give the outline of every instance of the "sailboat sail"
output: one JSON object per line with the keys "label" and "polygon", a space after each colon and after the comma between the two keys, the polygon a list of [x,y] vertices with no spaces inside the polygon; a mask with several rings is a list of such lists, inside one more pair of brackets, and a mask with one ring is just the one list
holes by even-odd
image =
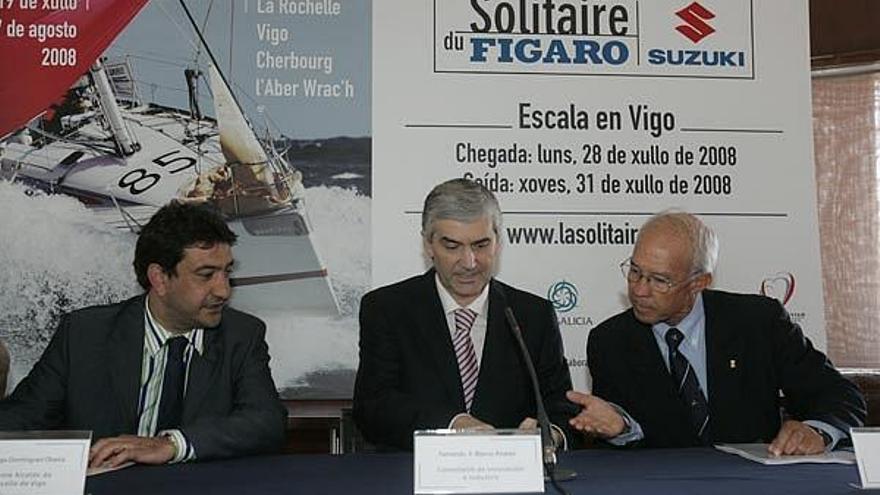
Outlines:
{"label": "sailboat sail", "polygon": [[226,164],[200,173],[184,194],[188,199],[210,201],[228,216],[239,216],[268,211],[282,207],[290,200],[290,189],[282,182],[281,171],[275,172],[271,166],[270,160],[241,111],[230,90],[214,65],[209,65],[209,71],[221,150]]}
{"label": "sailboat sail", "polygon": [[[23,127],[32,119],[48,109],[47,102],[58,101],[78,78],[83,75],[141,9],[148,0],[92,0],[73,4],[74,8],[67,10],[22,9],[16,1],[4,17],[3,29],[8,29],[12,20],[24,27],[22,37],[5,37],[0,46],[0,73],[15,77],[3,77],[0,85],[0,139]],[[47,37],[50,31],[55,37]]]}
{"label": "sailboat sail", "polygon": [[229,89],[214,66],[210,65],[211,88],[213,92],[213,99],[219,128],[221,148],[228,163],[255,164],[265,164],[268,160],[266,153],[260,145],[242,114]]}
{"label": "sailboat sail", "polygon": [[[91,206],[95,214],[115,227],[134,230],[148,220],[154,210],[173,199],[213,204],[223,212],[231,229],[238,235],[234,305],[246,310],[280,309],[322,314],[338,314],[338,304],[324,265],[313,243],[305,209],[302,175],[270,146],[260,142],[215,64],[207,65],[216,118],[133,99],[135,82],[128,73],[116,78],[123,86],[123,105],[104,69],[94,61],[145,4],[147,0],[93,0],[79,3],[81,10],[23,15],[19,22],[76,22],[80,36],[70,42],[77,50],[76,66],[47,70],[39,66],[36,41],[22,39],[0,44],[0,70],[11,64],[24,69],[19,73],[9,68],[2,73],[14,75],[0,81],[0,180],[18,180],[45,191],[71,194]],[[28,124],[66,94],[67,98],[53,110],[54,116],[44,115],[39,124]],[[130,133],[127,146],[119,139],[122,132]],[[90,77],[79,79],[92,65],[95,69]],[[30,132],[12,135],[26,125]],[[109,125],[114,112],[118,125]],[[191,69],[193,78],[202,71]]]}

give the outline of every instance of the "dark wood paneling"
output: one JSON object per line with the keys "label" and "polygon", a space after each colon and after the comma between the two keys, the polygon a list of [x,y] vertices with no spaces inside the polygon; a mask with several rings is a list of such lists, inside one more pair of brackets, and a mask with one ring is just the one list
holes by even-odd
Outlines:
{"label": "dark wood paneling", "polygon": [[870,62],[880,60],[880,1],[874,0],[810,0],[810,11],[811,51],[814,67],[819,67]]}

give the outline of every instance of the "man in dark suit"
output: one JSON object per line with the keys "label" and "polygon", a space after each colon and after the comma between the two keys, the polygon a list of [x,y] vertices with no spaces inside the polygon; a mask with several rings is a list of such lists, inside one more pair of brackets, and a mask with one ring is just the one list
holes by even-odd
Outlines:
{"label": "man in dark suit", "polygon": [[[535,366],[550,420],[566,428],[570,409],[564,395],[571,387],[570,373],[564,358],[556,317],[549,301],[493,280],[500,243],[501,214],[495,196],[481,185],[464,179],[455,179],[436,186],[426,198],[422,218],[423,245],[434,266],[427,273],[372,291],[362,298],[360,310],[360,360],[354,392],[354,419],[367,440],[377,444],[402,449],[412,449],[414,430],[444,428],[466,429],[535,427],[536,407],[526,368],[504,316],[504,309],[510,307],[519,323]],[[564,441],[562,429],[555,429],[558,442]]]}
{"label": "man in dark suit", "polygon": [[130,461],[151,464],[220,458],[275,450],[283,443],[286,416],[270,374],[264,324],[259,319],[227,307],[230,291],[229,277],[233,264],[231,247],[237,238],[217,213],[204,207],[173,202],[159,210],[142,230],[137,241],[134,265],[136,276],[147,293],[117,304],[85,308],[63,316],[57,330],[42,357],[9,398],[0,403],[0,430],[57,429],[92,430],[94,443],[90,453],[90,466],[114,466]]}
{"label": "man in dark suit", "polygon": [[692,214],[665,211],[649,220],[640,231],[631,258],[620,265],[628,282],[630,309],[609,319],[591,331],[587,345],[588,362],[593,382],[592,394],[570,393],[569,397],[584,408],[572,422],[576,429],[618,445],[631,443],[654,447],[681,447],[722,443],[770,442],[769,451],[775,455],[814,454],[829,449],[848,436],[848,428],[862,425],[866,412],[865,402],[856,387],[841,376],[823,354],[815,349],[776,299],[709,290],[719,245],[714,233]]}

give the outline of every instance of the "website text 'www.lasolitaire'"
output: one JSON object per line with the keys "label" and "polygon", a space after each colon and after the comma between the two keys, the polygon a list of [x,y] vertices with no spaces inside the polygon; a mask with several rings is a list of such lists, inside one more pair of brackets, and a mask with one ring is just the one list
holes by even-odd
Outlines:
{"label": "website text 'www.lasolitaire'", "polygon": [[560,221],[553,225],[531,226],[512,226],[506,227],[507,242],[512,245],[630,245],[634,244],[638,229],[625,222],[619,225],[603,221],[598,221],[591,225],[575,224]]}

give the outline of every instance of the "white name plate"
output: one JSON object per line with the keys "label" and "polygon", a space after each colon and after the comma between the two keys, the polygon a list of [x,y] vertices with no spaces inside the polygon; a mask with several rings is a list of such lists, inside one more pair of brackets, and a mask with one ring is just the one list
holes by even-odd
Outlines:
{"label": "white name plate", "polygon": [[880,488],[880,428],[853,428],[850,431],[854,447],[862,486],[860,488],[869,489],[875,489]]}
{"label": "white name plate", "polygon": [[414,494],[510,493],[544,493],[544,484],[540,436],[536,431],[506,430],[474,431],[463,432],[452,430],[424,430],[414,432]]}
{"label": "white name plate", "polygon": [[35,431],[33,432],[0,432],[0,495],[60,495],[83,494],[91,435],[91,431]]}

